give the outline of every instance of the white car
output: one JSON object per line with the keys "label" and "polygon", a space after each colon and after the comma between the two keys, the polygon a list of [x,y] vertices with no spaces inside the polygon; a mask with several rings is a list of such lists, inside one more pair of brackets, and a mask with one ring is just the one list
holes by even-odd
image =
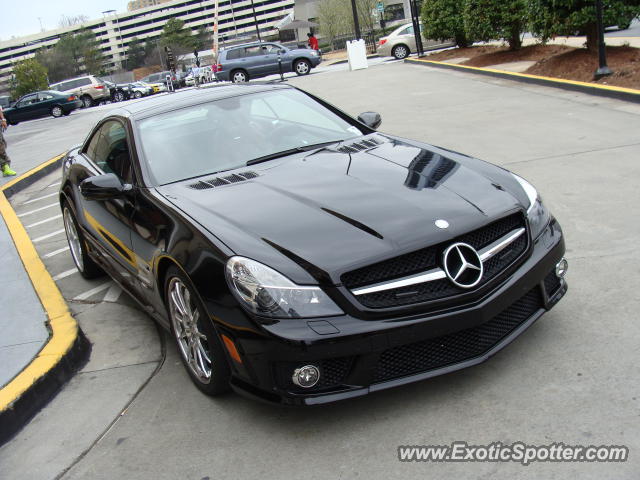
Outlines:
{"label": "white car", "polygon": [[[377,47],[377,53],[381,56],[392,56],[398,59],[404,59],[411,53],[417,52],[413,24],[409,23],[401,26],[397,28],[387,36],[380,38]],[[427,39],[423,36],[421,36],[424,51],[455,46],[455,42],[451,40],[442,41],[438,40]],[[424,29],[421,24],[421,31]]]}

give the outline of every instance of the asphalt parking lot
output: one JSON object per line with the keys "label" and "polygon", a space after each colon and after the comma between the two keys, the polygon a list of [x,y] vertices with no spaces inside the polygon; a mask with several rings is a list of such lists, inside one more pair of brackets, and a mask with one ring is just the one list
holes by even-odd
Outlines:
{"label": "asphalt parking lot", "polygon": [[[639,247],[640,105],[554,89],[399,63],[389,63],[354,72],[339,70],[289,80],[353,114],[372,109],[382,114],[381,131],[421,140],[483,158],[515,171],[535,184],[564,229],[569,263],[569,294],[513,344],[482,365],[412,385],[321,408],[287,409],[260,404],[232,394],[218,399],[206,398],[192,386],[171,343],[165,348],[153,322],[108,280],[84,281],[72,268],[53,195],[60,175],[57,171],[10,199],[48,268],[94,347],[90,362],[28,426],[0,450],[1,477],[26,479],[205,478],[435,478],[636,478],[640,467],[640,403],[638,357],[640,346]],[[396,456],[398,445],[447,445],[456,440],[476,444],[523,442],[528,444],[627,445],[631,451],[628,463],[542,463],[530,465],[487,463],[401,463]],[[9,153],[38,165],[61,151],[65,142],[78,143],[101,111],[76,112],[66,119],[48,119],[20,125],[8,133]]]}

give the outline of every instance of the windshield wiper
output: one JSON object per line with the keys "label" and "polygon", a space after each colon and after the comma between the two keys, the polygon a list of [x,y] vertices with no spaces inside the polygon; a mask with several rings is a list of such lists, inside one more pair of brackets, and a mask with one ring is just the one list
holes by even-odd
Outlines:
{"label": "windshield wiper", "polygon": [[335,140],[333,141],[324,142],[316,144],[307,145],[286,150],[259,157],[250,160],[245,164],[248,166],[267,161],[274,159],[283,157],[297,153],[309,151],[315,149],[319,149],[326,146],[342,142],[342,140]]}

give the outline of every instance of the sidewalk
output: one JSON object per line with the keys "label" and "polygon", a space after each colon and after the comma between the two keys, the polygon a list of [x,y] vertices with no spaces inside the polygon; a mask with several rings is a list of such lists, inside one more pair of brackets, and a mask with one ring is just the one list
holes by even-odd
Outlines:
{"label": "sidewalk", "polygon": [[59,165],[61,157],[57,157],[17,178],[6,183],[0,189],[0,245],[3,253],[0,257],[2,304],[0,348],[0,445],[8,440],[36,413],[40,410],[70,377],[86,357],[89,347],[76,322],[71,316],[65,302],[51,277],[45,268],[22,224],[7,199],[7,195],[18,191]]}

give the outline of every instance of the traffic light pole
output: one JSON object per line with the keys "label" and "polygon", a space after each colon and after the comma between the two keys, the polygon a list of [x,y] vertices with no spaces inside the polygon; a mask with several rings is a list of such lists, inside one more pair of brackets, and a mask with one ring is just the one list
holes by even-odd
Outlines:
{"label": "traffic light pole", "polygon": [[418,56],[423,56],[424,50],[421,38],[419,15],[418,9],[416,4],[416,0],[409,0],[415,39]]}
{"label": "traffic light pole", "polygon": [[594,75],[595,79],[597,80],[605,76],[611,75],[614,72],[607,66],[606,51],[606,46],[604,38],[603,10],[602,5],[602,0],[596,0],[596,21],[598,33],[598,44],[599,66]]}

